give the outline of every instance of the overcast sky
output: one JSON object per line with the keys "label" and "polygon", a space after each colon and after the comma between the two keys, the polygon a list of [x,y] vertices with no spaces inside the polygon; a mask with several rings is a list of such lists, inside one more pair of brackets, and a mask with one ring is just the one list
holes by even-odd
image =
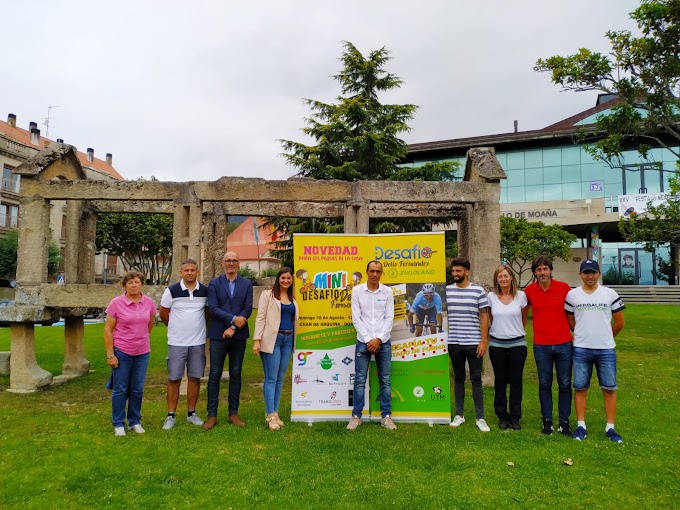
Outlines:
{"label": "overcast sky", "polygon": [[154,1],[148,0],[84,1],[0,1],[4,45],[0,99],[0,118],[15,112],[19,126],[27,129],[29,121],[37,121],[44,136],[48,104],[61,106],[51,110],[49,138],[62,138],[82,151],[91,146],[99,159],[112,152],[114,167],[126,178],[154,176],[162,180],[213,180],[225,175],[285,179],[294,174],[294,169],[284,164],[278,139],[304,140],[299,131],[309,111],[301,104],[302,97],[331,102],[340,92],[331,76],[340,71],[341,40],[351,41],[364,55],[385,45],[393,54],[387,68],[405,81],[401,89],[382,98],[383,102],[416,104],[420,107],[404,139],[410,143],[510,132],[517,118],[520,130],[539,129],[595,105],[596,93],[560,92],[546,76],[531,70],[537,58],[574,52],[581,46],[607,52],[606,30],[636,28],[627,14],[640,4],[632,0],[539,0],[411,1],[399,0],[291,1]]}

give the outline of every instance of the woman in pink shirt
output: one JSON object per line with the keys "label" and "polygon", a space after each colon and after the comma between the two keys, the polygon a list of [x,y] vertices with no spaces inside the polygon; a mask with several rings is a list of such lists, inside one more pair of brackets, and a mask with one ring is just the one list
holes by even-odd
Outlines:
{"label": "woman in pink shirt", "polygon": [[126,436],[124,427],[127,407],[128,429],[140,434],[145,432],[140,423],[142,398],[150,351],[150,339],[149,334],[154,325],[156,307],[150,298],[142,294],[144,274],[137,271],[129,271],[121,282],[126,292],[111,300],[106,310],[107,316],[104,331],[104,340],[108,365],[112,367],[111,381],[112,387],[112,420],[115,436]]}

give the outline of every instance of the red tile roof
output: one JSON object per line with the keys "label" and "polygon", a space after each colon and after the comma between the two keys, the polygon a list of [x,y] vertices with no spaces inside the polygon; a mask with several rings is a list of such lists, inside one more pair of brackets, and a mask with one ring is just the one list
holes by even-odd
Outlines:
{"label": "red tile roof", "polygon": [[[43,148],[48,143],[53,141],[40,135],[39,146],[33,145],[30,140],[30,131],[21,128],[11,126],[8,122],[0,121],[0,132],[9,138],[28,147]],[[99,172],[107,174],[118,180],[126,180],[114,168],[103,160],[96,158],[92,161],[89,161],[85,153],[78,151],[77,154],[80,162],[83,167],[87,167]]]}
{"label": "red tile roof", "polygon": [[[241,260],[256,260],[260,258],[270,257],[266,253],[275,246],[271,242],[277,239],[277,233],[269,226],[264,225],[265,221],[264,218],[247,217],[227,238],[227,249],[237,252]],[[254,220],[257,220],[258,243],[255,242],[255,237]]]}

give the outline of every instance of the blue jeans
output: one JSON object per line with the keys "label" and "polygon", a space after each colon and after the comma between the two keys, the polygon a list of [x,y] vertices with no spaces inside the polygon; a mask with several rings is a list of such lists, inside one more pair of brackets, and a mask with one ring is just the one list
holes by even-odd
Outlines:
{"label": "blue jeans", "polygon": [[128,355],[114,347],[114,354],[118,360],[118,367],[112,370],[112,422],[114,427],[124,427],[127,403],[127,419],[129,427],[141,423],[141,409],[145,379],[149,360],[149,353],[138,355]]}
{"label": "blue jeans", "polygon": [[553,421],[553,401],[552,396],[553,364],[555,368],[558,390],[558,418],[560,423],[568,422],[571,410],[572,395],[571,380],[573,350],[571,341],[555,345],[538,345],[534,344],[533,349],[539,381],[539,398],[543,420]]}
{"label": "blue jeans", "polygon": [[209,417],[217,417],[220,384],[225,361],[228,355],[229,384],[228,397],[228,415],[234,415],[238,414],[240,399],[240,393],[242,384],[241,377],[242,366],[246,347],[246,339],[214,339],[210,338],[210,365],[209,378],[207,386],[207,413]]}
{"label": "blue jeans", "polygon": [[263,391],[266,413],[270,414],[278,411],[282,390],[283,382],[293,349],[293,333],[288,334],[278,333],[273,352],[271,353],[260,352],[264,375]]}
{"label": "blue jeans", "polygon": [[593,364],[596,368],[600,387],[604,390],[617,390],[616,377],[616,353],[614,349],[597,349],[574,347],[573,354],[573,367],[574,371],[573,384],[575,390],[583,390],[589,388],[592,374]]}
{"label": "blue jeans", "polygon": [[[378,377],[380,385],[379,398],[380,404],[381,416],[384,417],[391,413],[391,385],[390,381],[391,361],[391,341],[381,343],[379,350],[375,355]],[[364,397],[366,380],[367,380],[371,355],[365,343],[357,341],[355,353],[355,368],[356,372],[354,381],[353,398],[354,407],[352,413],[355,416],[361,418],[365,400]]]}

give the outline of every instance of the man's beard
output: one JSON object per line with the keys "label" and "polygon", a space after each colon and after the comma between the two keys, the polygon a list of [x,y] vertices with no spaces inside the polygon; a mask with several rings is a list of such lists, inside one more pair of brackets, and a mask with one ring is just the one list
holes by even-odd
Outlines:
{"label": "man's beard", "polygon": [[463,276],[453,276],[453,279],[454,283],[461,283],[466,278]]}

